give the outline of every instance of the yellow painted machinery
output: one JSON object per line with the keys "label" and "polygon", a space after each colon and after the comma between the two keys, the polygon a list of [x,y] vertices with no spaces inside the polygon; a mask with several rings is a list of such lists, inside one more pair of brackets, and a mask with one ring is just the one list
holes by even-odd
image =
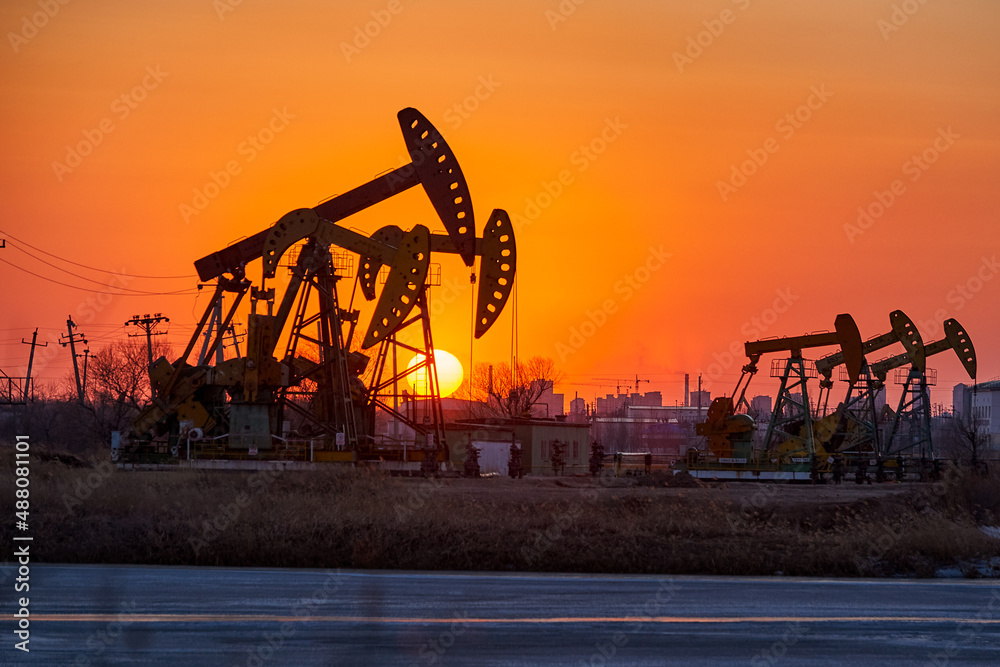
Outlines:
{"label": "yellow painted machinery", "polygon": [[[926,367],[926,358],[950,349],[955,351],[973,382],[976,375],[976,354],[969,335],[954,318],[944,322],[945,338],[925,345],[911,319],[898,310],[890,314],[891,331],[862,342],[853,321],[846,315],[837,316],[837,333],[749,342],[745,345],[750,362],[744,368],[734,396],[714,399],[704,423],[697,425],[697,433],[708,438],[709,454],[690,451],[685,466],[695,476],[743,479],[821,480],[828,472],[838,481],[850,469],[858,483],[869,479],[868,470],[874,468],[876,481],[884,481],[891,475],[900,481],[915,471],[919,479],[933,478],[938,468],[932,444],[928,387],[934,384],[937,373]],[[761,448],[755,450],[753,441],[756,425],[749,415],[737,413],[745,401],[745,391],[763,353],[791,351],[789,358],[772,362],[771,376],[781,378],[781,386]],[[888,372],[894,370],[903,389],[897,411],[888,410],[892,424],[887,429],[874,399],[884,387]],[[832,373],[841,367],[841,379],[848,382],[847,395],[834,411],[824,415],[833,384]],[[838,344],[841,349],[818,360],[812,368],[801,356],[802,348]],[[864,356],[899,342],[905,351],[870,364]],[[806,379],[822,376],[815,413],[811,411]]]}
{"label": "yellow painted machinery", "polygon": [[[750,363],[745,365],[732,397],[715,398],[710,406],[705,423],[696,425],[696,432],[706,437],[709,448],[707,455],[691,450],[686,465],[688,471],[697,476],[744,479],[808,479],[814,468],[817,451],[806,379],[816,376],[815,369],[803,359],[801,350],[835,345],[840,347],[844,364],[854,379],[860,374],[864,361],[862,340],[855,322],[849,314],[839,314],[835,321],[835,332],[830,332],[747,342],[744,347]],[[765,434],[762,451],[754,451],[753,437],[756,426],[752,418],[736,412],[745,402],[745,392],[763,354],[787,352],[790,357],[772,362],[771,375],[781,379],[780,390]]]}
{"label": "yellow painted machinery", "polygon": [[[876,393],[868,391],[873,382],[867,358],[863,364],[861,372],[856,380],[849,381],[846,396],[832,413],[826,411],[833,383],[833,370],[843,366],[844,356],[840,351],[823,357],[816,361],[816,369],[821,379],[816,414],[814,422],[815,438],[826,453],[847,453],[866,456],[877,455],[881,450],[877,425]],[[863,344],[863,353],[867,355],[898,343],[904,347],[906,356],[915,364],[922,365],[924,358],[924,346],[919,332],[911,319],[899,309],[889,314],[891,331],[866,340]]]}
{"label": "yellow painted machinery", "polygon": [[936,383],[936,371],[926,367],[925,358],[953,349],[970,378],[975,382],[977,371],[977,360],[975,350],[969,335],[955,318],[944,321],[944,338],[927,344],[922,358],[904,354],[896,355],[871,364],[873,383],[871,391],[878,392],[885,383],[889,370],[897,370],[896,383],[902,385],[900,400],[881,453],[887,456],[910,455],[926,460],[935,458],[931,433],[931,408],[928,388]]}
{"label": "yellow painted machinery", "polygon": [[[433,253],[457,254],[469,268],[480,257],[476,311],[475,338],[483,336],[500,315],[514,285],[516,248],[512,223],[504,210],[494,209],[481,237],[477,237],[469,189],[453,152],[434,126],[414,108],[400,110],[398,119],[411,162],[317,206],[291,211],[269,228],[195,262],[201,281],[215,281],[214,293],[182,355],[172,362],[160,357],[150,368],[155,400],[139,415],[124,451],[125,458],[153,458],[180,454],[178,445],[192,439],[225,455],[244,455],[295,448],[301,458],[307,441],[311,458],[328,460],[394,456],[395,449],[374,439],[375,412],[381,409],[412,428],[415,438],[408,450],[428,450],[424,460],[445,458],[447,451],[439,396],[428,300],[430,260]],[[407,230],[392,225],[369,236],[337,224],[345,218],[420,184],[448,233],[438,235],[420,223]],[[371,320],[357,349],[351,349],[361,310],[343,307],[337,287],[351,276],[352,265],[336,260],[330,250],[357,256],[354,285],[369,302],[377,299]],[[250,294],[245,354],[223,361],[217,353],[242,301]],[[419,414],[400,412],[397,387],[408,374],[425,371],[428,389]],[[291,277],[280,301],[268,283],[291,248],[299,250],[290,265]],[[422,361],[400,373],[393,362],[398,348],[421,355]],[[409,326],[420,328],[419,344],[404,344],[397,336]],[[264,270],[258,287],[247,278],[247,266],[259,259]],[[203,358],[191,366],[188,361],[198,341],[204,335]],[[277,357],[279,342],[284,342],[284,352]]]}

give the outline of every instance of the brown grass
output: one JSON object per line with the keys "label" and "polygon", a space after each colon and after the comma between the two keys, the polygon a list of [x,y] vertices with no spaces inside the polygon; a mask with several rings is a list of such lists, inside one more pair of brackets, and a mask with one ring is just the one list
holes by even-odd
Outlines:
{"label": "brown grass", "polygon": [[[613,480],[603,485],[590,479],[395,479],[376,472],[335,467],[314,471],[255,473],[223,471],[122,472],[102,466],[79,467],[52,457],[31,462],[31,530],[34,559],[44,562],[119,563],[238,566],[600,572],[742,575],[865,576],[932,576],[939,567],[957,566],[974,575],[971,564],[1000,556],[1000,542],[984,536],[977,525],[996,525],[1000,516],[1000,478],[955,478],[944,484],[851,488],[762,487],[750,484],[678,489]],[[10,457],[4,457],[2,479],[13,479]],[[4,521],[0,538],[9,542],[12,526]]]}

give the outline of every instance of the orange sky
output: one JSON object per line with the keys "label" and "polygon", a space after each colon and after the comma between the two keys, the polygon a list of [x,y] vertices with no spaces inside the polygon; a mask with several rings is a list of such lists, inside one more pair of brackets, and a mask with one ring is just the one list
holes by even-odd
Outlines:
{"label": "orange sky", "polygon": [[[406,105],[420,109],[445,135],[466,173],[480,231],[492,208],[504,207],[517,219],[519,352],[553,357],[568,376],[561,390],[588,398],[614,391],[614,382],[592,378],[649,378],[640,390],[660,389],[669,404],[682,398],[682,374],[702,372],[713,395],[730,392],[743,359],[728,361],[728,349],[748,338],[831,329],[837,312],[853,313],[865,338],[889,330],[888,311],[903,308],[932,340],[943,317],[958,317],[979,351],[981,381],[1000,375],[995,181],[1000,159],[1000,4],[989,0],[939,2],[755,0],[582,2],[569,16],[558,13],[572,2],[278,2],[274,1],[72,2],[4,2],[0,19],[7,43],[0,48],[2,232],[61,257],[94,267],[161,276],[193,274],[193,260],[267,227],[289,210],[314,205],[402,163],[405,152],[394,114]],[[0,369],[19,375],[29,349],[18,342],[35,328],[56,337],[71,313],[94,348],[124,334],[122,323],[136,313],[161,312],[171,317],[171,340],[181,346],[206,300],[189,296],[105,298],[46,282],[1,263]],[[445,258],[434,332],[437,344],[468,363],[471,323],[468,271],[454,258]],[[384,224],[441,226],[421,190],[416,188],[344,222],[370,233]],[[472,351],[478,361],[510,358],[510,312]],[[232,160],[239,170],[202,211],[185,221],[182,209]],[[99,287],[28,258],[9,241],[0,259],[75,286]],[[942,387],[932,399],[949,404],[951,385],[964,379],[957,357],[933,358]],[[196,281],[135,279],[127,287],[154,292],[190,289]],[[67,351],[57,347],[41,378],[59,380],[69,368]],[[243,142],[273,122],[273,140],[258,151]],[[857,226],[859,206],[876,211],[894,199],[866,228]],[[98,144],[70,168],[68,146]],[[109,276],[45,259],[105,285]],[[772,388],[764,365],[749,394]],[[562,174],[566,183],[553,199],[545,192]],[[742,164],[749,177],[731,180]],[[911,161],[926,152],[930,164]]]}

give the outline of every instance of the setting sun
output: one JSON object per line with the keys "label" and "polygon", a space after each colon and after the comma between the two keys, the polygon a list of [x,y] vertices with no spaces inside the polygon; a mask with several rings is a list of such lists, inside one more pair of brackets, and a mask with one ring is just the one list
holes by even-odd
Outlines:
{"label": "setting sun", "polygon": [[[464,372],[461,362],[452,354],[444,350],[435,350],[435,359],[440,393],[441,397],[447,397],[454,393],[461,385],[464,377]],[[426,369],[422,367],[418,369],[409,376],[410,385],[417,394],[426,393]],[[408,368],[412,368],[424,360],[424,355],[418,354],[408,363]]]}

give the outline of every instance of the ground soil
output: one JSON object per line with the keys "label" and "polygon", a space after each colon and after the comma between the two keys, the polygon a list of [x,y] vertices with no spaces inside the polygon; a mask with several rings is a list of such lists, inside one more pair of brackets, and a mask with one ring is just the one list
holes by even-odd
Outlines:
{"label": "ground soil", "polygon": [[[119,470],[107,462],[77,462],[51,457],[32,462],[30,526],[34,562],[128,563],[227,566],[593,572],[676,574],[841,576],[932,576],[945,571],[972,576],[1000,575],[1000,543],[980,528],[1000,525],[1000,478],[981,478],[956,471],[936,484],[901,483],[824,485],[705,481],[659,473],[641,477],[409,478],[333,465],[315,471]],[[0,524],[0,540],[11,540],[13,526]],[[2,479],[13,480],[13,469],[0,469]]]}

